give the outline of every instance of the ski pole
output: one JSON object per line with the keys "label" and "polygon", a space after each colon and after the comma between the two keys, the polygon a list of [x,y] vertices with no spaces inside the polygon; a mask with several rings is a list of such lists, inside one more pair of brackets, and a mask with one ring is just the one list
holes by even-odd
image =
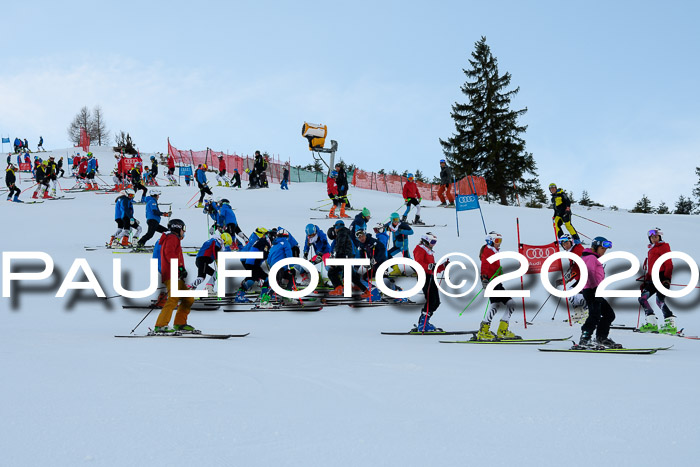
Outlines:
{"label": "ski pole", "polygon": [[552,296],[551,293],[539,308],[533,317],[532,317],[531,321],[530,325],[531,324],[539,313],[540,311]]}
{"label": "ski pole", "polygon": [[[468,304],[460,313],[459,316],[461,316],[464,312],[485,289],[486,288],[482,288],[477,294]],[[502,268],[500,266],[499,268],[490,279],[491,281],[497,275],[501,272]]]}
{"label": "ski pole", "polygon": [[147,313],[137,325],[132,329],[130,334],[133,334],[135,331],[145,319],[149,316],[152,311],[156,308],[158,301],[155,301],[157,302],[153,304]]}
{"label": "ski pole", "polygon": [[561,299],[560,297],[555,308],[554,314],[552,318],[553,321],[555,318],[555,316],[561,301]]}
{"label": "ski pole", "polygon": [[610,228],[611,228],[610,226],[603,224],[593,220],[577,214],[572,213],[572,215],[582,218],[589,221],[605,227]]}

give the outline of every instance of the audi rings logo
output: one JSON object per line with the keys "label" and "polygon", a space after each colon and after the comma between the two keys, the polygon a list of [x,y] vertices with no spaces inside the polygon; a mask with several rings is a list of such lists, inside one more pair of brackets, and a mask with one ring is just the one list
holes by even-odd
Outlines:
{"label": "audi rings logo", "polygon": [[458,202],[464,204],[471,203],[475,202],[477,198],[476,197],[475,195],[459,195],[458,198]]}
{"label": "audi rings logo", "polygon": [[544,259],[557,252],[557,250],[553,247],[548,247],[546,248],[532,248],[525,250],[525,256],[529,259]]}

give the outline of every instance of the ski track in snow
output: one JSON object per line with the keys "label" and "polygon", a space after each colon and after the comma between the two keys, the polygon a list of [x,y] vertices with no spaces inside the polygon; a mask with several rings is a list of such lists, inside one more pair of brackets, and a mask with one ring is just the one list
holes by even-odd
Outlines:
{"label": "ski track in snow", "polygon": [[[419,309],[327,307],[315,314],[192,312],[189,322],[209,333],[251,332],[248,337],[220,340],[114,339],[114,334],[127,334],[148,310],[121,310],[124,300],[80,299],[67,311],[73,292],[62,299],[53,296],[74,258],[87,258],[107,295],[112,295],[112,258],[120,258],[134,289],[145,288],[148,255],[116,255],[108,251],[86,252],[82,246],[103,244],[115,230],[113,196],[77,192],[75,200],[23,206],[5,202],[1,211],[12,223],[2,232],[3,251],[50,251],[56,263],[55,278],[41,282],[50,290],[20,291],[18,308],[3,297],[0,313],[5,331],[0,343],[0,384],[3,406],[0,416],[0,463],[4,465],[291,465],[295,466],[422,465],[588,465],[696,465],[699,438],[697,392],[700,376],[699,341],[613,330],[611,336],[628,347],[675,346],[650,356],[543,354],[534,346],[480,346],[439,344],[440,336],[382,336],[379,331],[408,331],[418,318]],[[269,190],[241,191],[217,187],[213,173],[207,173],[215,195],[228,197],[246,235],[258,226],[287,228],[299,241],[304,239],[304,227],[325,195],[325,184],[292,184],[285,194],[274,183]],[[695,216],[643,215],[577,208],[573,211],[613,227],[607,230],[576,217],[573,223],[588,236],[604,235],[614,242],[614,251],[623,250],[645,259],[648,228],[662,227],[672,248],[700,260]],[[540,244],[552,242],[551,210],[483,205],[488,229],[504,234],[503,250],[517,250],[515,216],[519,216],[523,243]],[[484,236],[478,212],[460,213],[461,237],[456,237],[453,209],[425,209],[423,220],[449,226],[431,230],[438,236],[437,255],[460,250],[476,259]],[[579,336],[579,328],[562,322],[567,310],[561,304],[553,321],[556,300],[551,299],[527,331],[522,328],[522,309],[517,309],[511,322],[515,332],[528,338]],[[207,239],[207,220],[200,210],[183,207],[196,189],[163,187],[162,202],[173,202],[173,217],[184,219],[188,227],[184,245],[199,245]],[[431,321],[447,330],[476,330],[487,302],[481,297],[460,317],[468,298],[444,300]],[[371,208],[372,224],[385,220],[401,201],[400,196],[353,189],[353,206]],[[698,290],[685,298],[668,301],[688,335],[699,334]],[[636,325],[638,306],[635,299],[612,299],[620,324]],[[537,281],[526,303],[530,320],[547,295]],[[690,273],[677,260],[673,283],[686,283]],[[104,174],[111,170],[112,152],[97,150]],[[154,326],[157,310],[136,331],[142,333]],[[185,257],[191,280],[196,274],[193,258]],[[144,206],[135,206],[136,217],[145,226]],[[519,288],[519,280],[506,282],[506,289]],[[420,229],[411,239],[411,250],[421,233]],[[568,346],[569,342],[552,342],[547,346]],[[326,230],[332,221],[316,220]],[[413,279],[398,280],[409,287]]]}

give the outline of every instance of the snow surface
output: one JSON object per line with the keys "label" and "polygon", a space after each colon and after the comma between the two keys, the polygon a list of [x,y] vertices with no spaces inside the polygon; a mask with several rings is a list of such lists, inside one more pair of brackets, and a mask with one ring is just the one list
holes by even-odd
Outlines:
{"label": "snow surface", "polygon": [[[0,340],[0,393],[3,402],[0,418],[0,465],[283,465],[288,466],[441,465],[698,465],[698,399],[700,341],[614,330],[611,336],[629,348],[674,345],[674,349],[648,356],[540,353],[535,346],[482,346],[438,344],[439,336],[382,336],[379,331],[408,331],[417,320],[419,309],[329,307],[317,313],[254,313],[192,312],[189,322],[209,333],[251,332],[247,338],[222,341],[114,338],[114,334],[127,334],[145,314],[145,310],[122,310],[123,299],[99,299],[81,290],[60,299],[53,297],[74,258],[87,258],[108,296],[112,294],[112,258],[120,257],[135,289],[146,288],[148,255],[117,255],[107,251],[84,252],[83,245],[102,245],[114,231],[112,195],[79,193],[73,199],[33,205],[2,204],[2,251],[49,251],[56,262],[56,272],[48,280],[13,288],[13,299],[3,298],[0,314],[5,332]],[[246,235],[258,226],[284,226],[300,239],[318,201],[325,199],[325,184],[291,184],[289,192],[281,193],[277,187],[253,191],[214,187],[215,196],[228,196]],[[672,248],[700,259],[695,216],[651,215],[592,210],[589,217],[611,226],[610,230],[575,217],[574,223],[588,236],[605,235],[620,249],[645,258],[648,228],[662,227]],[[533,244],[552,242],[551,210],[484,205],[487,228],[504,234],[503,250],[517,250],[515,217],[519,217],[523,242]],[[437,254],[459,251],[477,258],[484,234],[478,212],[460,213],[461,237],[455,235],[455,210],[425,208],[422,218],[449,227],[429,229],[438,235]],[[194,187],[163,188],[162,202],[173,202],[173,213],[189,225],[184,245],[199,245],[207,239],[207,222],[201,210],[183,207],[195,192]],[[562,304],[552,321],[556,300],[550,299],[528,330],[523,330],[521,309],[514,316],[512,328],[527,338],[578,336],[580,330],[562,322],[566,312]],[[458,314],[473,296],[444,300],[432,321],[447,330],[477,329],[486,301],[480,296],[462,317]],[[383,220],[402,203],[400,196],[353,189],[352,203],[372,209],[373,221]],[[690,336],[700,328],[697,290],[685,298],[668,301]],[[621,324],[636,325],[639,308],[635,299],[611,299]],[[526,300],[529,320],[548,294],[535,281],[531,298]],[[686,283],[690,272],[677,261],[673,283]],[[107,174],[113,162],[110,151],[94,151]],[[152,313],[138,331],[154,326],[157,313]],[[136,206],[136,215],[145,225],[144,206]],[[191,277],[195,276],[194,259],[186,256]],[[519,288],[518,280],[505,284],[508,289]],[[326,229],[329,221],[312,221]]]}

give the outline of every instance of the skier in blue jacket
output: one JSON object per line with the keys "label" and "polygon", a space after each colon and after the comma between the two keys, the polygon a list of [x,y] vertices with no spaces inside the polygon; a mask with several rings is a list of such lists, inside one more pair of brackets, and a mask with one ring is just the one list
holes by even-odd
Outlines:
{"label": "skier in blue jacket", "polygon": [[120,191],[120,196],[116,199],[115,208],[115,218],[118,228],[106,246],[109,248],[113,247],[113,242],[121,236],[121,242],[120,246],[124,248],[130,246],[129,241],[129,236],[132,228],[137,229],[133,240],[137,240],[142,230],[138,222],[134,218],[133,199],[136,193],[131,189]]}
{"label": "skier in blue jacket", "polygon": [[165,213],[159,210],[158,202],[161,192],[159,189],[152,189],[149,196],[146,197],[146,216],[148,229],[146,234],[138,241],[137,248],[143,248],[146,242],[152,238],[157,231],[161,233],[169,231],[166,227],[160,225],[161,217],[171,217],[171,212]]}
{"label": "skier in blue jacket", "polygon": [[200,190],[200,196],[199,201],[197,207],[202,208],[204,207],[202,203],[204,199],[205,194],[213,195],[208,185],[206,174],[207,164],[200,164],[195,172],[195,179],[197,183]]}

